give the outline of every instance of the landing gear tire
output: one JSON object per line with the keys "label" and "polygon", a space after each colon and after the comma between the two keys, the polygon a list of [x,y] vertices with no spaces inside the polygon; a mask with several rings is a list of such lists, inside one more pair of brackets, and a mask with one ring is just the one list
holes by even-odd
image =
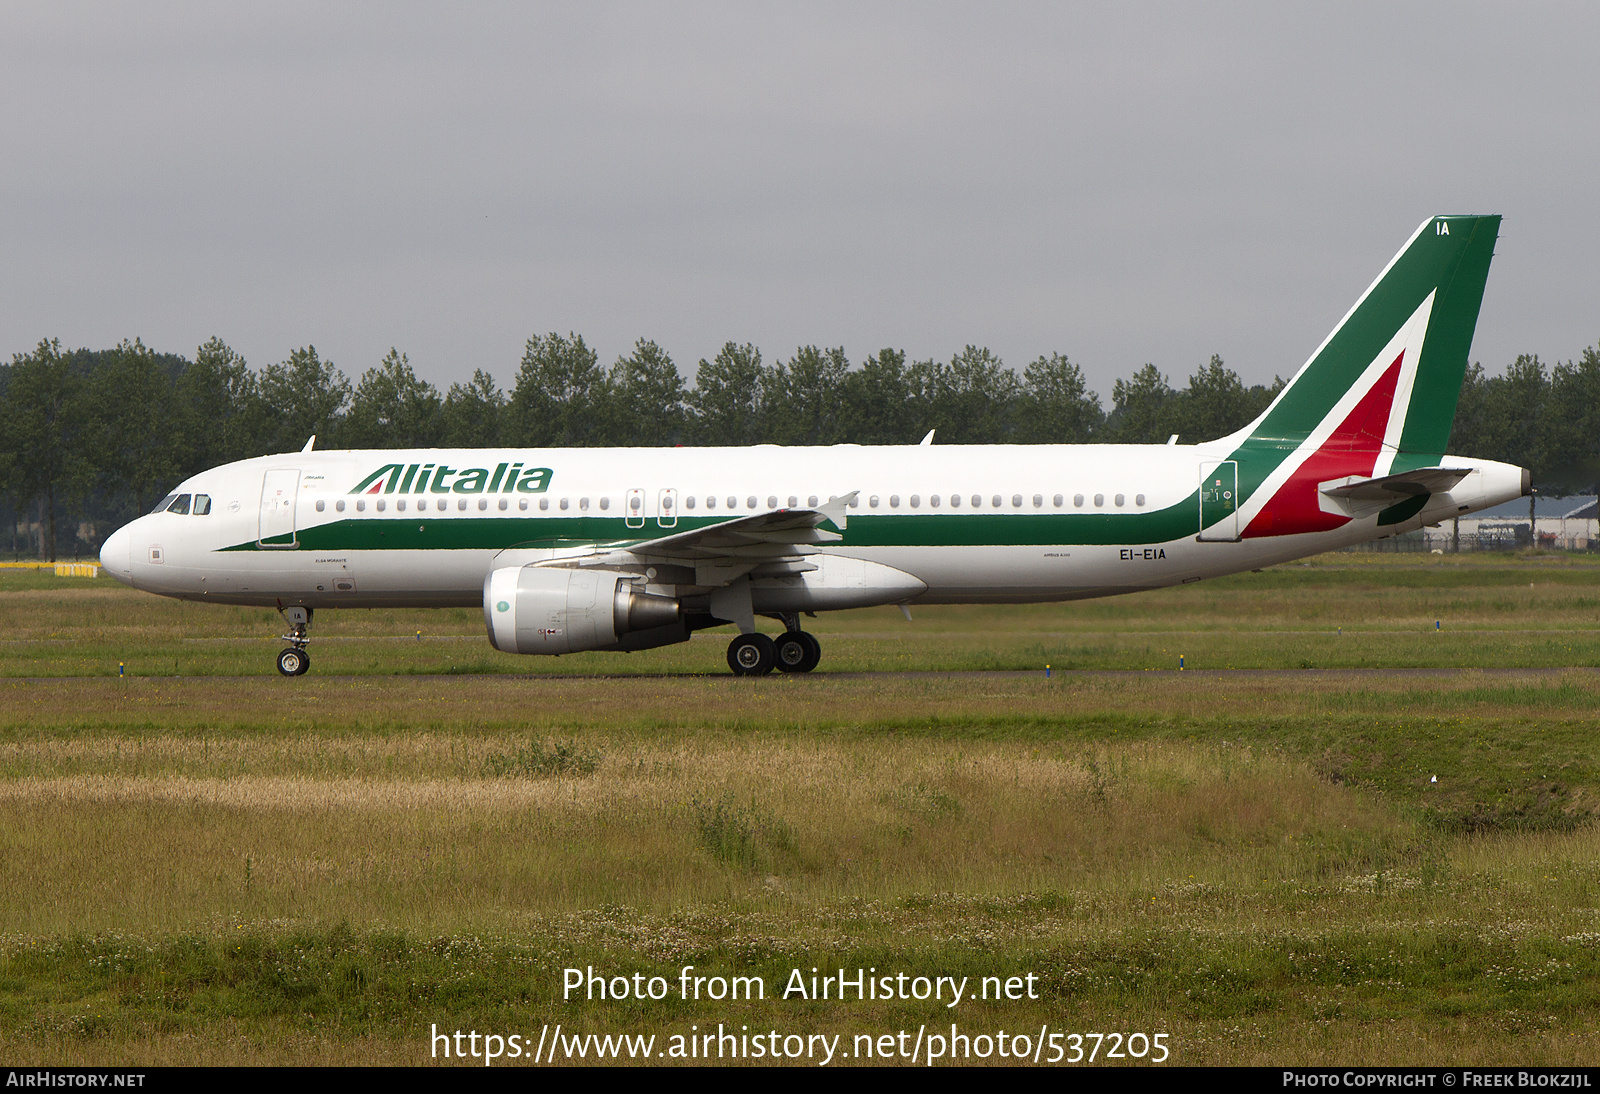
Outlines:
{"label": "landing gear tire", "polygon": [[310,661],[308,652],[300,648],[290,647],[282,650],[277,659],[277,668],[281,675],[292,677],[304,674],[309,669]]}
{"label": "landing gear tire", "polygon": [[762,633],[752,633],[739,635],[729,644],[727,656],[729,666],[735,676],[748,676],[769,674],[777,664],[777,652],[774,642]]}
{"label": "landing gear tire", "polygon": [[818,665],[821,655],[820,643],[809,633],[801,631],[790,631],[776,639],[776,668],[785,673],[808,673]]}

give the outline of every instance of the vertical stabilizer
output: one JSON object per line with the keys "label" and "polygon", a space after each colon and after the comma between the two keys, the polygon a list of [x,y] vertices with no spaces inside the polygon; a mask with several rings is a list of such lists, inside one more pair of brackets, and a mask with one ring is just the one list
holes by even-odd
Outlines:
{"label": "vertical stabilizer", "polygon": [[1438,216],[1425,221],[1257,421],[1226,440],[1238,461],[1245,537],[1328,530],[1349,519],[1326,509],[1318,495],[1317,483],[1342,477],[1374,477],[1437,464],[1446,448],[1500,222],[1499,216]]}

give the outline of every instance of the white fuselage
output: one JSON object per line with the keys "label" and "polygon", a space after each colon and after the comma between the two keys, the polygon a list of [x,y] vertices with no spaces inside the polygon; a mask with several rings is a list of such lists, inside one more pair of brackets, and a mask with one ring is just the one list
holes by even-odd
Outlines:
{"label": "white fuselage", "polygon": [[[1482,460],[1450,458],[1473,472],[1401,523],[1379,526],[1373,514],[1315,533],[1201,540],[1197,490],[1203,464],[1228,457],[1229,445],[856,446],[638,449],[329,451],[262,457],[209,470],[185,481],[173,493],[207,498],[206,514],[162,512],[140,517],[106,540],[101,562],[116,579],[151,593],[219,603],[316,607],[479,606],[487,574],[501,567],[582,557],[600,545],[640,544],[712,522],[781,509],[811,508],[856,492],[841,540],[803,547],[804,565],[750,578],[755,612],[824,610],[878,603],[1029,602],[1076,599],[1171,585],[1263,566],[1417,528],[1518,497],[1526,478],[1519,468]],[[706,578],[649,571],[650,591],[692,598],[716,584]],[[422,488],[400,479],[404,469],[425,467],[450,471]],[[1241,530],[1264,500],[1246,497],[1237,510]],[[384,465],[401,468],[360,493],[355,488]],[[547,469],[542,482],[510,469]],[[287,496],[268,498],[274,482]]]}

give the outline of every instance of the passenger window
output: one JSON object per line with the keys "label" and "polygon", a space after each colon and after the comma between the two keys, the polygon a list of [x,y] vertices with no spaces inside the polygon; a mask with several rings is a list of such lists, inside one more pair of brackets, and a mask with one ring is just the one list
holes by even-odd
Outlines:
{"label": "passenger window", "polygon": [[900,502],[900,499],[898,495],[891,495],[889,499],[889,506],[892,508],[897,508]]}
{"label": "passenger window", "polygon": [[1104,494],[1096,494],[1093,499],[1095,507],[1102,507],[1104,504]]}
{"label": "passenger window", "polygon": [[1002,499],[1000,495],[993,495],[991,501],[992,507],[997,508],[1002,507]]}
{"label": "passenger window", "polygon": [[754,495],[747,498],[747,508],[752,509],[757,508],[757,499]]}
{"label": "passenger window", "polygon": [[1125,495],[1118,493],[1114,498],[1114,502],[1115,506],[1120,507],[1124,506],[1125,502]]}
{"label": "passenger window", "polygon": [[1013,507],[1021,508],[1023,501],[1022,495],[1018,494],[1012,496],[1012,503]]}
{"label": "passenger window", "polygon": [[318,499],[315,503],[315,509],[317,512],[321,512],[325,511],[326,503],[324,499]]}
{"label": "passenger window", "polygon": [[911,495],[909,500],[911,508],[916,508],[920,507],[920,495]]}
{"label": "passenger window", "polygon": [[685,502],[686,507],[691,510],[696,509],[696,499],[693,495],[686,497]]}
{"label": "passenger window", "polygon": [[1080,508],[1084,506],[1085,498],[1083,494],[1075,494],[1073,501],[1074,507]]}
{"label": "passenger window", "polygon": [[797,496],[789,496],[788,501],[788,508],[797,508],[799,500]]}
{"label": "passenger window", "polygon": [[579,498],[579,509],[582,511],[587,511],[589,507],[589,498],[585,497]]}
{"label": "passenger window", "polygon": [[1054,507],[1059,508],[1063,506],[1064,500],[1063,495],[1059,494],[1055,494],[1053,498],[1053,503]]}
{"label": "passenger window", "polygon": [[726,506],[730,509],[737,509],[737,497],[729,496],[726,500]]}
{"label": "passenger window", "polygon": [[818,505],[818,498],[815,494],[808,497],[807,506],[814,508]]}
{"label": "passenger window", "polygon": [[940,499],[939,495],[934,495],[929,498],[929,505],[933,507],[938,507],[940,503]]}
{"label": "passenger window", "polygon": [[981,508],[982,502],[981,496],[977,495],[971,495],[971,504],[973,508]]}
{"label": "passenger window", "polygon": [[[403,498],[397,500],[397,511],[404,512],[407,507],[407,500]],[[422,499],[418,501],[418,508],[421,510],[426,508],[426,499]]]}
{"label": "passenger window", "polygon": [[167,511],[176,514],[187,515],[190,511],[192,495],[188,494],[182,494],[175,497],[175,498],[169,506]]}
{"label": "passenger window", "polygon": [[1043,503],[1043,496],[1037,494],[1033,496],[1033,505],[1036,509],[1042,507]]}
{"label": "passenger window", "polygon": [[609,510],[609,497],[601,497],[599,500],[599,508],[602,510]]}
{"label": "passenger window", "polygon": [[356,503],[356,510],[359,512],[364,512],[366,507],[365,499],[358,499]]}
{"label": "passenger window", "polygon": [[1135,501],[1136,506],[1143,507],[1146,502],[1145,494],[1136,494]]}
{"label": "passenger window", "polygon": [[345,501],[342,499],[336,500],[335,507],[336,511],[341,512],[345,511],[346,505]]}
{"label": "passenger window", "polygon": [[564,511],[569,508],[569,499],[562,497],[559,502],[559,508]]}
{"label": "passenger window", "polygon": [[386,510],[386,500],[382,499],[376,500],[376,506],[377,511],[382,512]]}
{"label": "passenger window", "polygon": [[777,502],[777,496],[769,496],[767,506],[770,509],[775,509],[778,507]]}
{"label": "passenger window", "polygon": [[208,515],[211,508],[211,500],[209,495],[197,494],[194,501],[193,515]]}
{"label": "passenger window", "polygon": [[[477,508],[481,511],[488,509],[488,503],[487,499],[481,498],[478,501]],[[502,509],[504,506],[504,500],[502,499],[501,503]]]}
{"label": "passenger window", "polygon": [[498,499],[498,508],[500,511],[504,511],[508,509],[508,499],[501,497],[503,498]]}
{"label": "passenger window", "polygon": [[952,508],[959,508],[961,504],[961,496],[957,494],[952,494],[950,497],[950,504]]}
{"label": "passenger window", "polygon": [[880,500],[878,496],[874,495],[869,498],[869,508],[876,508],[879,506]]}

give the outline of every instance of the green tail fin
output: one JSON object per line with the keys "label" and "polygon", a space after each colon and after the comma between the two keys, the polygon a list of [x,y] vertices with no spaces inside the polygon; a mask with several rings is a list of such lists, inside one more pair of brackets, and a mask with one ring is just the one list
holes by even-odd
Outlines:
{"label": "green tail fin", "polygon": [[1344,405],[1355,386],[1372,384],[1390,362],[1378,360],[1399,348],[1406,359],[1394,398],[1404,405],[1403,425],[1386,440],[1400,452],[1395,471],[1412,463],[1405,455],[1438,455],[1446,449],[1501,218],[1497,216],[1437,216],[1424,222],[1262,416],[1236,436],[1248,448],[1297,448]]}

